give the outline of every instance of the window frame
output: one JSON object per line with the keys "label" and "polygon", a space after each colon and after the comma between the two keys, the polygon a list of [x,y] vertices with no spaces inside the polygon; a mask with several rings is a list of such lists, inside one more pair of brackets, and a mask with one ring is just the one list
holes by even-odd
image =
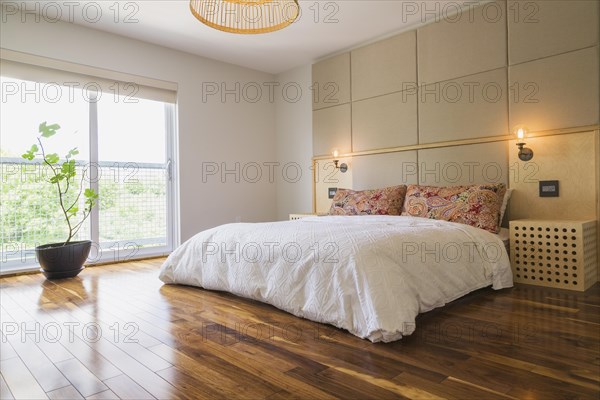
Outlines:
{"label": "window frame", "polygon": [[[110,246],[106,248],[99,240],[100,227],[99,223],[100,207],[93,207],[90,217],[90,239],[92,243],[92,251],[85,265],[92,265],[123,262],[147,258],[165,256],[169,254],[180,242],[179,228],[180,224],[179,211],[179,185],[177,169],[177,108],[176,103],[162,101],[165,114],[165,171],[168,175],[166,181],[166,210],[167,216],[166,245],[143,248],[139,248],[133,253],[121,248],[124,244],[135,243],[135,239],[124,241],[109,242]],[[20,250],[21,254],[20,259],[4,262],[4,252],[0,248],[0,276],[9,274],[38,271],[39,267],[35,253],[35,249]],[[90,164],[98,163],[98,109],[96,101],[89,101],[89,160]],[[88,186],[101,195],[98,181],[91,181]],[[117,248],[113,250],[114,244],[118,244]],[[102,250],[98,258],[98,249]]]}

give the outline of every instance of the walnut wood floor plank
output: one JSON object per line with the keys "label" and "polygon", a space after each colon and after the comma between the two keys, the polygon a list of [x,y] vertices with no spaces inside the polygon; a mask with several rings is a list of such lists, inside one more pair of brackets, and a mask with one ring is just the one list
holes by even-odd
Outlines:
{"label": "walnut wood floor plank", "polygon": [[110,390],[106,390],[106,391],[101,392],[91,396],[87,397],[86,400],[119,400],[119,398],[114,392]]}
{"label": "walnut wood floor plank", "polygon": [[13,397],[18,400],[21,399],[27,400],[36,399],[47,399],[44,389],[40,385],[20,358],[11,358],[11,359],[0,361],[0,371]]}
{"label": "walnut wood floor plank", "polygon": [[47,393],[48,397],[53,400],[75,400],[84,399],[78,391],[72,386],[66,386],[66,387],[55,390]]}
{"label": "walnut wood floor plank", "polygon": [[4,378],[0,372],[0,399],[12,400],[14,398]]}
{"label": "walnut wood floor plank", "polygon": [[[583,293],[523,285],[500,291],[481,289],[443,307],[418,316],[415,333],[396,342],[373,344],[334,327],[302,319],[265,304],[224,293],[174,285],[164,285],[156,278],[162,259],[86,268],[76,279],[46,281],[40,274],[0,278],[0,321],[31,329],[59,323],[62,336],[27,337],[23,342],[19,332],[5,335],[9,325],[2,325],[0,364],[2,398],[57,398],[200,399],[207,398],[324,399],[342,398],[483,399],[599,399],[600,387],[600,283]],[[103,331],[97,338],[86,336],[85,325]],[[135,328],[132,332],[123,331],[126,324]],[[129,338],[137,339],[137,343],[124,343]],[[71,335],[67,327],[75,326]]]}
{"label": "walnut wood floor plank", "polygon": [[[197,376],[190,376],[188,371],[181,370],[175,367],[172,367],[158,372],[159,375],[176,387],[182,392],[187,399],[208,400],[216,399],[215,400],[223,399],[223,400],[242,397],[242,391],[233,394],[233,397],[220,390],[217,383],[211,384],[207,384],[207,382],[197,379]],[[254,393],[255,398],[265,398],[263,394]],[[272,394],[270,391],[268,394]]]}
{"label": "walnut wood floor plank", "polygon": [[[69,385],[69,382],[50,359],[42,352],[36,343],[41,340],[44,340],[41,332],[35,325],[23,323],[19,323],[10,316],[4,315],[3,320],[7,322],[18,323],[19,331],[15,334],[6,334],[7,339],[15,351],[42,388],[46,392],[61,388]],[[11,309],[11,313],[15,313],[18,317],[17,309]],[[6,372],[3,368],[2,372]]]}
{"label": "walnut wood floor plank", "polygon": [[[118,369],[95,350],[94,351],[92,342],[87,343],[75,334],[82,330],[82,325],[72,318],[69,317],[69,312],[58,310],[49,311],[44,309],[35,315],[42,321],[57,323],[60,329],[58,342],[83,364],[85,367],[91,371],[101,380],[107,379],[123,373]],[[36,303],[31,303],[31,299],[19,292],[21,296],[17,296],[20,306],[26,310],[37,307]]]}
{"label": "walnut wood floor plank", "polygon": [[113,393],[121,399],[141,400],[150,399],[154,399],[154,397],[126,375],[119,375],[119,376],[105,380],[104,383],[109,387],[111,392]]}
{"label": "walnut wood floor plank", "polygon": [[71,383],[74,388],[84,397],[90,396],[108,389],[103,383],[80,362],[76,359],[71,359],[56,364],[57,367]]}
{"label": "walnut wood floor plank", "polygon": [[461,382],[445,380],[441,382],[435,382],[413,374],[409,372],[404,372],[391,380],[393,382],[419,388],[433,395],[448,399],[453,399],[460,400],[471,399],[502,400],[511,399],[511,397],[505,394],[494,393],[484,388],[475,387]]}
{"label": "walnut wood floor plank", "polygon": [[0,333],[0,361],[5,360],[12,358],[18,357],[17,353],[15,352],[13,348],[8,341],[3,333]]}

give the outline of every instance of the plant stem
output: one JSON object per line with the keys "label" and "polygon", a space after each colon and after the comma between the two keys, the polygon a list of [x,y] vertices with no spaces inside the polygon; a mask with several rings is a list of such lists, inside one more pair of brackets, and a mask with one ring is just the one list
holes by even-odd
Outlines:
{"label": "plant stem", "polygon": [[80,182],[79,191],[77,196],[75,200],[71,206],[66,210],[69,211],[79,202],[80,197],[83,190],[83,180],[85,176],[85,171],[88,169],[83,169],[82,172],[82,174]]}
{"label": "plant stem", "polygon": [[84,215],[81,221],[73,228],[74,230],[73,236],[76,235],[79,230],[89,215],[90,214],[88,211],[87,215],[84,210]]}
{"label": "plant stem", "polygon": [[[65,217],[69,230],[69,235],[67,239],[63,244],[63,246],[69,243],[73,235],[73,229],[66,209],[65,208],[63,200],[63,193],[61,189],[60,183],[57,179],[56,183],[59,197],[59,203]],[[42,154],[43,159],[45,163],[50,167],[55,177],[58,175],[53,165],[49,163],[46,159],[45,151],[42,143],[39,137],[37,138]],[[68,178],[67,183],[68,185]]]}

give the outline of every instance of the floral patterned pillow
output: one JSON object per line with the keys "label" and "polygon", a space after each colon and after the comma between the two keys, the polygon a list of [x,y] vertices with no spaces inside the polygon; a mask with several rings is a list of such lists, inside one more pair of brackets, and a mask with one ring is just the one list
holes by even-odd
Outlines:
{"label": "floral patterned pillow", "polygon": [[356,191],[348,189],[338,189],[332,201],[329,215],[400,215],[407,188],[404,184],[399,186],[389,187],[381,189],[372,190]]}
{"label": "floral patterned pillow", "polygon": [[489,185],[479,185],[448,187],[409,185],[405,199],[402,215],[428,218],[466,224],[496,233],[500,230],[499,214],[506,189],[505,184],[491,184]]}

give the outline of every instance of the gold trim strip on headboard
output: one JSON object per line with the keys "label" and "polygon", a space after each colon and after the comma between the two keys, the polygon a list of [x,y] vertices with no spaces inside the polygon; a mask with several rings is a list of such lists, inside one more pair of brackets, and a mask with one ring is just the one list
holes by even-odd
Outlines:
{"label": "gold trim strip on headboard", "polygon": [[[345,158],[370,155],[391,153],[418,150],[476,144],[497,142],[515,140],[515,135],[505,135],[503,136],[496,136],[480,138],[430,143],[405,146],[379,149],[356,152],[338,155]],[[567,128],[552,130],[533,132],[528,133],[529,138],[586,132],[595,131],[600,129],[600,125],[591,125],[579,127]],[[332,159],[332,155],[323,155],[319,156],[315,156],[311,159],[314,161]]]}
{"label": "gold trim strip on headboard", "polygon": [[[515,140],[515,135],[499,136],[471,139],[441,142],[423,144],[388,148],[342,154],[337,158],[346,158],[400,152],[415,150],[438,148],[487,143]],[[600,125],[590,125],[578,127],[532,132],[528,133],[528,138],[544,137],[551,136],[595,131],[597,135],[600,134]],[[333,160],[332,155],[324,155],[322,156],[316,156],[312,158],[312,200],[313,212],[317,211],[316,186],[316,163],[321,160]],[[600,201],[599,199],[598,211],[600,214]],[[600,138],[597,139],[600,144]],[[600,172],[598,178],[600,181]],[[600,279],[600,270],[599,272],[599,281]]]}

